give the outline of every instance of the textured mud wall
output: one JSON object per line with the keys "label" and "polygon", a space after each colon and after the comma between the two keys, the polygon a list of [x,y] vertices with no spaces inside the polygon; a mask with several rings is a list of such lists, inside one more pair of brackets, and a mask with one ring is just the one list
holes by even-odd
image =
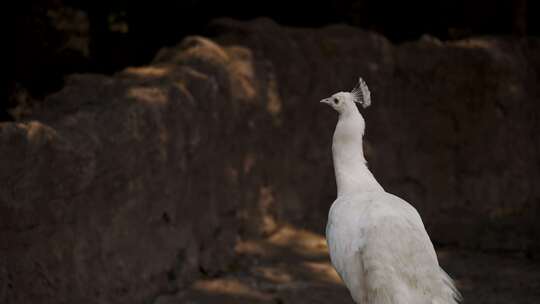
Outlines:
{"label": "textured mud wall", "polygon": [[[260,20],[247,26],[230,20],[221,20],[214,24],[215,31],[222,34],[219,40],[225,44],[240,44],[251,48],[259,61],[272,63],[278,81],[284,124],[288,134],[282,147],[293,147],[285,155],[294,153],[294,157],[287,158],[291,185],[305,185],[288,188],[296,195],[288,205],[301,205],[304,214],[323,219],[334,192],[334,182],[329,162],[330,140],[336,120],[333,110],[321,108],[317,101],[339,90],[350,90],[359,74],[366,79],[372,91],[373,106],[362,112],[367,120],[366,149],[368,164],[386,190],[402,196],[418,208],[435,243],[486,249],[530,250],[539,248],[536,241],[540,235],[540,190],[537,186],[540,178],[540,57],[540,39],[481,38],[445,43],[427,36],[416,42],[393,45],[380,35],[344,26],[334,26],[319,30],[289,29],[277,26],[269,20]],[[306,223],[297,217],[295,223]]]}
{"label": "textured mud wall", "polygon": [[322,232],[328,207],[336,194],[330,155],[331,136],[337,117],[332,111],[317,102],[338,89],[349,90],[361,74],[372,88],[374,105],[365,112],[367,123],[366,148],[369,164],[385,188],[407,199],[418,208],[435,243],[472,248],[534,251],[534,240],[540,237],[538,221],[540,190],[536,185],[540,177],[538,58],[539,44],[537,40],[508,41],[488,38],[445,44],[426,38],[422,41],[395,46],[376,34],[346,27],[332,27],[318,30],[286,29],[262,19],[248,24],[222,20],[214,25],[221,46],[203,38],[187,38],[178,47],[162,50],[148,67],[130,68],[111,77],[99,75],[73,75],[62,90],[46,99],[43,109],[35,109],[30,121],[0,124],[0,303],[148,303],[158,294],[174,292],[199,274],[213,275],[228,269],[237,235],[270,232],[278,220]]}
{"label": "textured mud wall", "polygon": [[258,105],[267,99],[266,77],[254,75],[249,50],[238,48],[223,49],[205,39],[186,39],[176,51],[160,54],[152,66],[128,69],[112,77],[97,75],[76,75],[69,78],[64,89],[46,99],[46,109],[35,114],[33,121],[2,124],[0,130],[0,303],[143,303],[159,293],[176,291],[186,281],[200,273],[212,275],[224,270],[230,260],[238,232],[242,230],[257,232],[263,212],[258,207],[259,200],[271,202],[264,184],[259,151],[269,150],[263,142],[265,130],[272,126],[272,117]]}

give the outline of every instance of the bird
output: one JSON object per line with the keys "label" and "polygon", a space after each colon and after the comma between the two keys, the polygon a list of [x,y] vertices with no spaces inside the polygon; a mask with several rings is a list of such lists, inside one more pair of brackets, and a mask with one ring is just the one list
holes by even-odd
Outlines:
{"label": "bird", "polygon": [[360,77],[357,84],[352,91],[336,93],[320,102],[328,105],[338,112],[339,118],[333,134],[332,149],[333,163],[337,188],[337,197],[330,207],[326,229],[326,237],[331,263],[348,289],[354,302],[360,304],[457,304],[463,299],[448,274],[440,267],[434,247],[417,210],[409,203],[397,196],[385,191],[368,168],[363,151],[363,137],[365,129],[365,120],[357,108],[356,102],[365,108],[371,104],[371,94],[365,81]]}

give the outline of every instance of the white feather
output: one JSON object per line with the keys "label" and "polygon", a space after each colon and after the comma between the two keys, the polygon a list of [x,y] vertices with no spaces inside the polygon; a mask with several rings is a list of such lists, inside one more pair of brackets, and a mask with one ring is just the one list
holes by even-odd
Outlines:
{"label": "white feather", "polygon": [[364,108],[365,108],[371,105],[371,94],[367,85],[365,81],[360,77],[357,86],[350,92],[353,94],[354,98],[354,102],[360,103]]}
{"label": "white feather", "polygon": [[[360,78],[358,90],[347,93],[341,92],[328,99],[323,100],[339,112],[339,119],[334,134],[332,148],[338,195],[330,209],[326,232],[327,240],[332,263],[349,290],[354,301],[359,304],[456,304],[461,297],[447,274],[440,268],[434,248],[417,211],[405,201],[385,191],[367,168],[363,154],[362,143],[365,122],[353,103],[360,92],[365,106],[370,104],[370,96],[366,84]],[[334,97],[339,99],[338,104],[330,102]]]}

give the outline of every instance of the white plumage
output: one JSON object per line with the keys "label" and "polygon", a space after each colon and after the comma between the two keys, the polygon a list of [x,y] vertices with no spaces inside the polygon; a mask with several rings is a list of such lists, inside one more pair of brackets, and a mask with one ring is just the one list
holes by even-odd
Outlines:
{"label": "white plumage", "polygon": [[362,145],[365,123],[354,102],[360,102],[365,108],[371,104],[369,89],[361,77],[358,86],[350,92],[340,92],[320,101],[331,105],[340,115],[333,137],[332,151],[337,187],[337,198],[331,206],[326,231],[326,235],[332,263],[349,290],[354,301],[359,304],[456,304],[461,297],[447,274],[440,268],[434,248],[418,213],[413,206],[402,199],[385,191],[366,166]]}

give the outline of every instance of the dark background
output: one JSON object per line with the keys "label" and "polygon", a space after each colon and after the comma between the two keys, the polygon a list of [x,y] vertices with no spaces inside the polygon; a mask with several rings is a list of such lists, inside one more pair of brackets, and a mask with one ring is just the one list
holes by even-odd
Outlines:
{"label": "dark background", "polygon": [[405,199],[417,209],[434,244],[442,267],[453,277],[467,304],[539,303],[540,296],[540,50],[539,2],[530,0],[482,1],[195,1],[18,1],[8,12],[5,96],[0,107],[0,303],[290,304],[351,303],[350,296],[329,263],[324,234],[328,210],[336,195],[330,147],[337,114],[317,101],[338,91],[351,89],[360,75],[368,82],[372,95],[372,107],[360,110],[366,121],[364,148],[370,170],[385,189]]}
{"label": "dark background", "polygon": [[[0,120],[14,119],[7,110],[18,105],[17,96],[24,89],[33,97],[40,100],[46,95],[59,89],[62,85],[64,75],[76,72],[112,73],[128,66],[135,66],[147,63],[161,47],[174,45],[187,35],[199,34],[209,36],[214,35],[207,25],[212,19],[225,16],[243,20],[264,16],[271,18],[280,24],[301,27],[320,27],[330,24],[343,23],[376,31],[397,43],[417,39],[426,33],[442,40],[449,40],[481,35],[540,35],[539,6],[537,1],[518,0],[394,1],[389,0],[335,1],[196,1],[171,1],[157,0],[150,3],[143,1],[75,1],[47,0],[43,1],[17,1],[14,7],[7,11],[9,17],[13,18],[8,32],[13,35],[14,42],[7,45],[14,59],[8,59],[8,100],[0,107]],[[80,38],[86,44],[77,48],[66,46],[66,41],[74,36]],[[129,30],[123,31],[122,26]]]}

